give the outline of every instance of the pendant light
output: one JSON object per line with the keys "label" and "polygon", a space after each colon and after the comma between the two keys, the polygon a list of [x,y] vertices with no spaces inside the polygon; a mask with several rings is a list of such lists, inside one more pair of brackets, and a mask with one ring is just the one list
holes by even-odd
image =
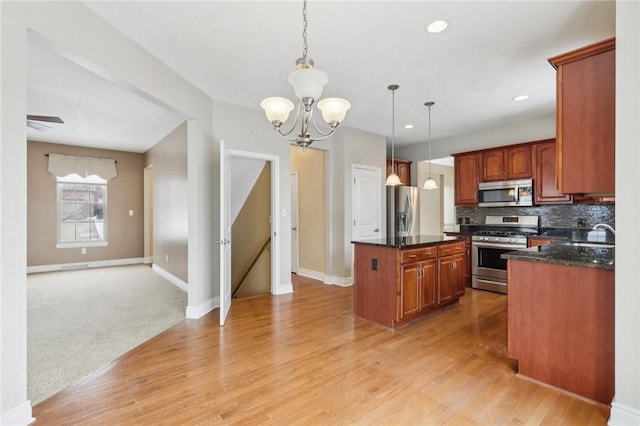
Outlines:
{"label": "pendant light", "polygon": [[401,185],[401,181],[396,173],[395,160],[395,151],[394,153],[395,145],[395,92],[399,87],[399,85],[395,84],[393,85],[389,85],[388,88],[392,93],[392,167],[391,174],[387,177],[385,185],[388,186],[396,186]]}
{"label": "pendant light", "polygon": [[437,183],[431,176],[431,164],[432,160],[431,151],[431,107],[436,103],[432,101],[424,103],[428,108],[428,150],[429,162],[428,177],[423,186],[423,189],[430,190],[438,189]]}

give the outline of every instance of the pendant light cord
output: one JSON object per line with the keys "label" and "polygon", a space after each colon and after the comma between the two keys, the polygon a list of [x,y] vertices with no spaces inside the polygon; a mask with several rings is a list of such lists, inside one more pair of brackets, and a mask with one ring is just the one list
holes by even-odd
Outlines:
{"label": "pendant light cord", "polygon": [[392,173],[396,174],[395,165],[395,157],[394,153],[395,143],[395,89],[392,89]]}
{"label": "pendant light cord", "polygon": [[431,178],[431,164],[432,160],[431,147],[431,105],[429,105],[428,108],[428,129],[429,149],[429,178]]}

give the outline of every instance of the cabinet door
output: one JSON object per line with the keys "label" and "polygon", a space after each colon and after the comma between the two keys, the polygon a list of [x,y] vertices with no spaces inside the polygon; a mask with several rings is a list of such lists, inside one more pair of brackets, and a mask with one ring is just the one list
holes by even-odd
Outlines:
{"label": "cabinet door", "polygon": [[534,157],[535,161],[535,177],[534,181],[535,191],[535,204],[554,204],[571,203],[572,199],[570,195],[563,194],[557,189],[556,162],[556,143],[552,139],[551,141],[537,144],[533,146]]}
{"label": "cabinet door", "polygon": [[420,266],[422,270],[420,287],[421,292],[420,297],[421,302],[420,311],[427,311],[433,308],[437,305],[437,264],[435,259],[421,262]]}
{"label": "cabinet door", "polygon": [[419,301],[419,283],[422,273],[420,267],[420,263],[416,262],[402,265],[401,270],[400,305],[400,309],[397,316],[399,321],[405,319],[418,313],[420,308]]}
{"label": "cabinet door", "polygon": [[453,300],[453,273],[452,275],[453,267],[453,256],[448,256],[439,259],[438,266],[438,281],[439,285],[438,294],[438,303],[441,304],[446,303]]}
{"label": "cabinet door", "polygon": [[531,154],[531,148],[530,144],[525,146],[520,146],[506,149],[505,154],[507,167],[506,176],[509,179],[527,179],[532,177]]}
{"label": "cabinet door", "polygon": [[400,161],[396,163],[397,174],[399,177],[402,184],[409,186],[411,183],[411,173],[410,168],[411,162],[406,162]]}
{"label": "cabinet door", "polygon": [[452,280],[451,278],[452,286],[452,290],[453,298],[457,298],[462,296],[465,292],[465,256],[461,254],[459,255],[452,256]]}
{"label": "cabinet door", "polygon": [[482,172],[482,182],[503,180],[506,172],[505,168],[504,151],[502,148],[497,150],[490,150],[482,152],[481,156],[482,158],[481,168]]}
{"label": "cabinet door", "polygon": [[454,158],[455,195],[455,205],[478,205],[478,178],[479,154],[475,153],[456,156]]}
{"label": "cabinet door", "polygon": [[566,194],[597,193],[615,193],[615,39],[610,39],[548,60],[557,68],[557,120],[558,190]]}

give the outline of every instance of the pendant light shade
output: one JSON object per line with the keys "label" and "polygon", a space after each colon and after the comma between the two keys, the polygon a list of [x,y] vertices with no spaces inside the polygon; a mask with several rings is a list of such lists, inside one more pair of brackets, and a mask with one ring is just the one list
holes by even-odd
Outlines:
{"label": "pendant light shade", "polygon": [[401,185],[400,179],[396,173],[395,160],[395,151],[394,153],[395,145],[395,91],[400,87],[397,85],[389,85],[388,88],[392,93],[392,164],[391,173],[387,178],[385,185],[388,186],[396,186]]}
{"label": "pendant light shade", "polygon": [[428,150],[429,162],[428,177],[423,186],[423,189],[428,190],[434,190],[439,188],[436,182],[431,176],[431,164],[432,160],[431,151],[431,108],[435,103],[431,101],[424,103],[428,108]]}

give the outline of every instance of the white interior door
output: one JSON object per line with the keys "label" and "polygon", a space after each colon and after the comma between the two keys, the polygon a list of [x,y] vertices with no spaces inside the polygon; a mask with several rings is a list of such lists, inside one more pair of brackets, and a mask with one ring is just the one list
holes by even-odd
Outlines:
{"label": "white interior door", "polygon": [[224,325],[230,309],[231,303],[231,232],[230,209],[230,154],[224,147],[224,141],[220,142],[220,198],[220,238],[219,243],[221,244],[220,257],[220,325]]}
{"label": "white interior door", "polygon": [[291,268],[291,272],[296,273],[298,272],[299,260],[299,235],[298,228],[299,230],[298,211],[298,197],[299,187],[298,172],[296,171],[291,172],[290,188],[291,194]]}
{"label": "white interior door", "polygon": [[353,166],[352,171],[353,178],[352,199],[352,240],[380,238],[381,232],[381,221],[382,213],[381,194],[382,190],[381,177],[381,168],[358,166]]}

